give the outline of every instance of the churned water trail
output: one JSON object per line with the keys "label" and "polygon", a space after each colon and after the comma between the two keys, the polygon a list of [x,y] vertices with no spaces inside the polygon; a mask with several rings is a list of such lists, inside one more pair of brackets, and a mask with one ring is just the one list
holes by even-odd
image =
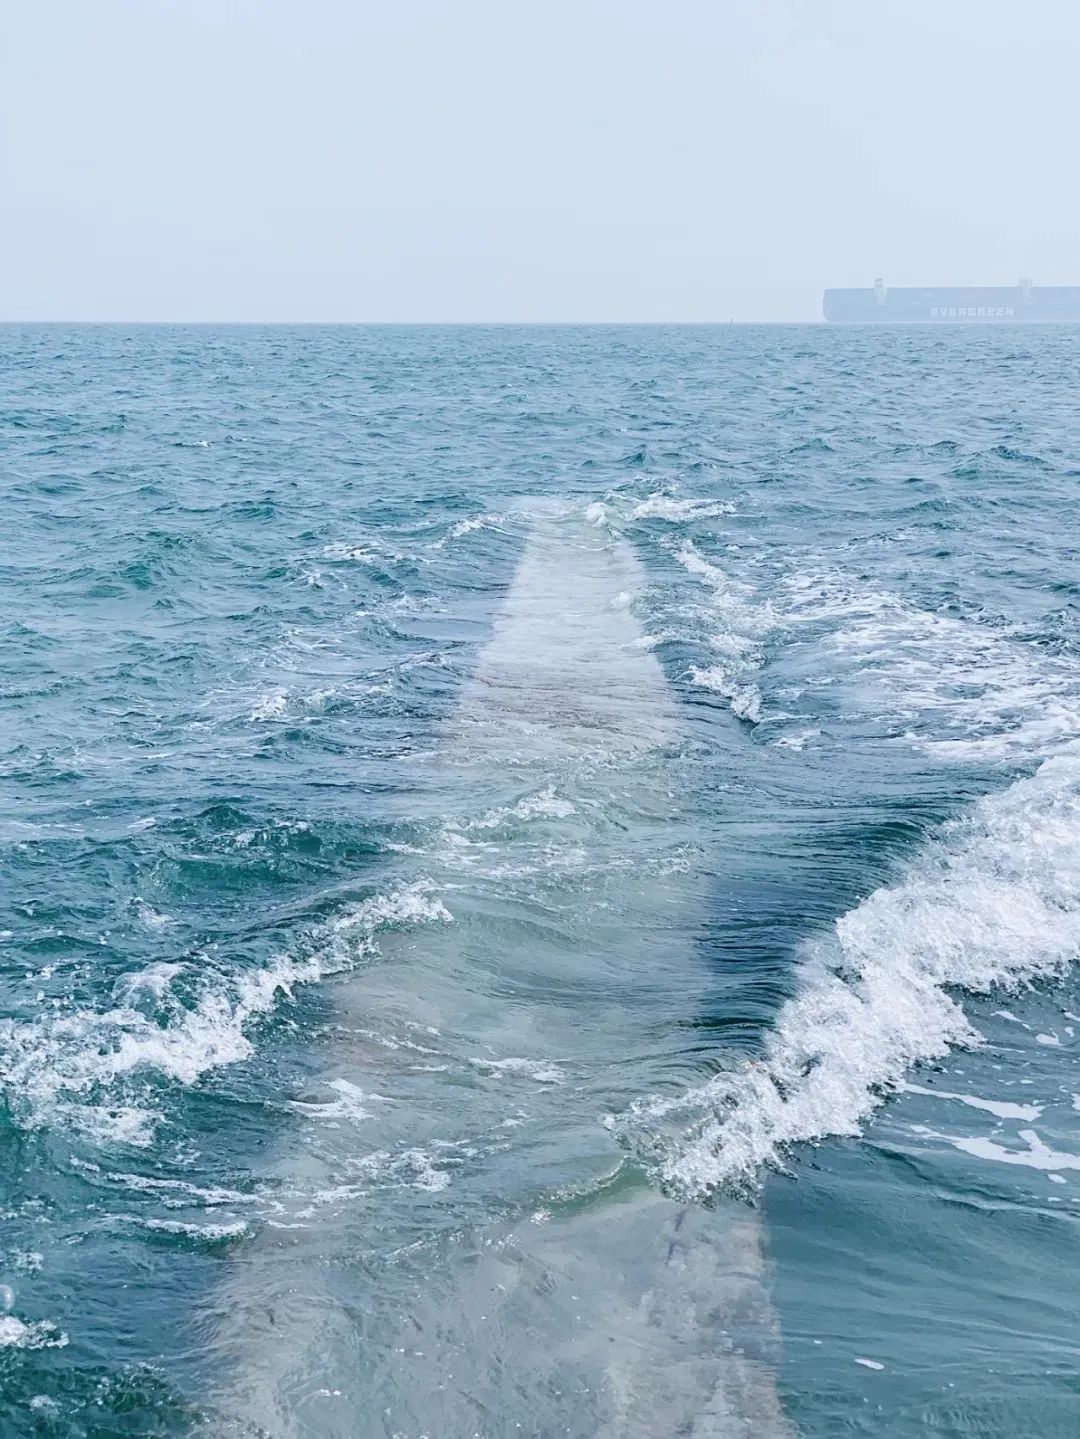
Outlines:
{"label": "churned water trail", "polygon": [[0,1438],[121,1436],[639,1436],[1062,1439],[1076,1435],[1074,1236],[1079,1207],[1080,643],[1072,330],[676,328],[29,327],[0,328],[0,638]]}
{"label": "churned water trail", "polygon": [[[597,1055],[615,1055],[627,1041],[626,1012],[640,1014],[631,1062],[662,1073],[663,1038],[646,1019],[661,963],[666,986],[683,991],[700,980],[700,961],[678,936],[695,928],[687,863],[677,849],[691,838],[678,778],[683,737],[672,692],[634,614],[644,576],[629,543],[584,520],[579,506],[524,501],[524,547],[512,582],[436,752],[426,760],[425,783],[489,805],[471,824],[439,833],[416,858],[425,869],[426,908],[415,916],[441,922],[384,950],[380,975],[365,969],[333,985],[334,1034],[310,1083],[328,1098],[297,1103],[320,1128],[318,1144],[288,1145],[272,1184],[300,1194],[254,1246],[237,1255],[208,1320],[228,1374],[211,1429],[228,1419],[249,1433],[351,1435],[363,1431],[374,1394],[392,1432],[508,1432],[542,1410],[553,1432],[650,1436],[665,1428],[715,1436],[787,1435],[767,1354],[777,1345],[755,1212],[698,1215],[647,1188],[595,1131],[597,1109],[612,1080]],[[438,1237],[399,1233],[395,1262],[373,1275],[369,1236],[371,1192],[394,1171],[446,1210],[434,1227],[466,1220],[465,1228]],[[431,1056],[422,1115],[401,1100],[418,1053]],[[546,1152],[564,1177],[552,1194],[536,1159]],[[393,1031],[413,1038],[373,1052],[373,1039]],[[491,1195],[477,1207],[478,1183]]]}

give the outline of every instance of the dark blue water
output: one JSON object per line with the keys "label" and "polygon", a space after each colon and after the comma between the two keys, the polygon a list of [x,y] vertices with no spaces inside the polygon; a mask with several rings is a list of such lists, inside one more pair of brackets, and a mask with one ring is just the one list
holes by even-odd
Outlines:
{"label": "dark blue water", "polygon": [[1071,1436],[1080,1431],[1074,1255],[1080,1178],[1079,994],[1071,970],[1080,945],[1080,435],[1074,418],[1080,335],[1067,329],[579,328],[7,328],[0,331],[0,629],[1,1284],[0,1435],[579,1436]]}

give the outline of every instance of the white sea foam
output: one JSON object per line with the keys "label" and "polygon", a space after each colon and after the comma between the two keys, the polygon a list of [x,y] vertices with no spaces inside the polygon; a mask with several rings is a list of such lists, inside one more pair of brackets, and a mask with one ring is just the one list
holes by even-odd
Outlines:
{"label": "white sea foam", "polygon": [[[263,1195],[244,1192],[217,1186],[199,1186],[181,1180],[118,1172],[108,1172],[102,1177],[110,1184],[129,1191],[154,1195],[166,1208],[208,1208],[265,1202]],[[98,1174],[102,1171],[95,1165],[76,1165]]]}
{"label": "white sea foam", "polygon": [[[254,1049],[247,1028],[299,985],[314,982],[348,967],[374,951],[379,930],[428,922],[450,922],[451,914],[425,883],[419,883],[372,896],[341,914],[315,934],[308,955],[280,955],[263,968],[203,980],[195,1001],[182,1002],[163,980],[161,965],[135,974],[119,987],[120,1001],[108,1010],[48,1014],[33,1021],[0,1020],[0,1080],[13,1100],[13,1112],[29,1128],[59,1120],[72,1125],[98,1141],[145,1145],[151,1143],[157,1112],[119,1099],[116,1088],[140,1072],[152,1072],[187,1086],[210,1070],[248,1058]],[[153,994],[157,1011],[148,1016],[134,1003],[141,991]]]}
{"label": "white sea foam", "polygon": [[416,1147],[393,1153],[380,1150],[355,1159],[354,1168],[365,1177],[365,1185],[345,1185],[318,1192],[306,1208],[298,1212],[298,1217],[311,1217],[319,1207],[351,1200],[367,1192],[369,1185],[378,1184],[437,1192],[446,1189],[452,1180],[444,1165],[462,1162],[456,1156],[444,1154],[435,1155]]}
{"label": "white sea foam", "polygon": [[336,562],[348,561],[365,565],[381,566],[385,564],[400,561],[404,558],[403,553],[379,539],[373,538],[368,544],[351,544],[344,542],[334,542],[324,547],[321,553],[323,558]]}
{"label": "white sea foam", "polygon": [[731,710],[737,717],[756,724],[761,718],[762,696],[757,684],[740,677],[739,671],[723,665],[713,665],[706,667],[691,666],[690,676],[694,684],[719,694],[730,701]]}
{"label": "white sea foam", "polygon": [[822,732],[819,728],[811,728],[788,735],[781,736],[773,742],[775,747],[790,749],[794,751],[801,752],[809,741],[821,736]]}
{"label": "white sea foam", "polygon": [[243,1220],[203,1223],[149,1218],[136,1218],[131,1221],[147,1230],[177,1236],[195,1238],[207,1241],[218,1241],[225,1239],[238,1237],[248,1232],[249,1227],[247,1221]]}
{"label": "white sea foam", "polygon": [[483,529],[500,529],[505,519],[503,515],[493,514],[482,514],[466,518],[453,524],[447,534],[432,544],[431,548],[437,550],[444,549],[449,541],[463,538],[470,534]]}
{"label": "white sea foam", "polygon": [[[417,1042],[400,1034],[394,1035],[367,1028],[360,1027],[354,1031],[359,1036],[392,1052],[404,1051],[430,1056],[438,1056],[441,1050]],[[425,1027],[421,1032],[437,1035],[438,1031]],[[420,1028],[417,1026],[407,1025],[408,1028]]]}
{"label": "white sea foam", "polygon": [[1040,651],[1002,626],[922,609],[895,595],[858,586],[834,572],[805,572],[787,579],[781,601],[785,625],[821,628],[821,673],[830,674],[829,659],[839,666],[839,677],[874,706],[914,727],[912,737],[926,750],[943,759],[966,762],[1052,754],[1069,750],[1080,735],[1080,670],[1074,660]]}
{"label": "white sea foam", "polygon": [[167,992],[171,984],[182,971],[181,964],[166,962],[156,962],[121,979],[114,987],[114,995],[118,1003],[128,1007],[134,1007],[142,1000],[160,1001]]}
{"label": "white sea foam", "polygon": [[[467,823],[465,827],[470,830],[489,830],[499,828],[515,820],[530,820],[536,818],[565,818],[575,813],[575,807],[572,802],[559,796],[553,786],[548,786],[540,791],[527,795],[511,806],[501,806],[490,810],[480,817]],[[449,831],[450,842],[455,842],[455,832]],[[456,838],[459,842],[461,837],[458,833]]]}
{"label": "white sea foam", "polygon": [[709,645],[715,656],[711,664],[692,666],[689,673],[693,684],[726,697],[737,717],[756,724],[761,718],[763,698],[755,676],[764,664],[764,639],[776,625],[776,615],[770,604],[756,600],[750,587],[736,580],[704,557],[689,540],[676,550],[676,557],[686,570],[709,590],[707,622],[710,626]]}
{"label": "white sea foam", "polygon": [[634,506],[629,517],[636,520],[655,518],[676,522],[688,519],[699,519],[726,516],[735,513],[735,505],[731,501],[681,498],[669,494],[657,493]]}
{"label": "white sea foam", "polygon": [[405,1152],[401,1157],[396,1167],[396,1172],[408,1175],[414,1187],[431,1192],[440,1192],[450,1185],[450,1176],[445,1170],[436,1167],[436,1161],[424,1151],[414,1149]]}
{"label": "white sea foam", "polygon": [[980,802],[966,819],[949,826],[898,885],[878,890],[837,922],[833,932],[806,947],[797,994],[782,1007],[760,1057],[716,1076],[682,1096],[640,1102],[612,1124],[653,1159],[668,1186],[694,1197],[726,1185],[746,1186],[797,1142],[859,1133],[862,1122],[915,1064],[942,1056],[953,1046],[978,1044],[981,1037],[961,1007],[955,992],[981,993],[1063,973],[1080,949],[1080,758],[1061,756],[1046,761],[1034,776]]}
{"label": "white sea foam", "polygon": [[5,1314],[0,1316],[0,1348],[32,1349],[59,1348],[67,1345],[69,1337],[50,1321],[40,1321],[33,1323],[27,1323],[13,1315]]}
{"label": "white sea foam", "polygon": [[1052,1173],[1063,1170],[1080,1170],[1080,1155],[1056,1150],[1046,1144],[1034,1130],[1019,1130],[1019,1137],[1027,1147],[1021,1150],[1013,1150],[988,1138],[978,1137],[935,1136],[947,1139],[954,1147],[974,1157],[996,1162],[1033,1168]]}
{"label": "white sea foam", "polygon": [[283,692],[278,691],[264,695],[256,702],[249,715],[249,720],[253,722],[261,721],[281,716],[285,713],[287,706],[287,695]]}
{"label": "white sea foam", "polygon": [[173,922],[169,916],[157,910],[140,897],[136,897],[135,901],[136,911],[139,919],[147,928],[157,930],[165,929]]}
{"label": "white sea foam", "polygon": [[991,1100],[971,1095],[929,1088],[912,1083],[905,1082],[898,1086],[899,1091],[956,1102],[988,1113],[1000,1119],[1009,1119],[1033,1121],[1038,1119],[1043,1112],[1040,1106],[1023,1104],[1007,1101]]}
{"label": "white sea foam", "polygon": [[514,808],[514,813],[521,818],[528,819],[536,817],[561,818],[567,817],[576,811],[572,802],[558,796],[550,785],[539,793],[523,798]]}
{"label": "white sea foam", "polygon": [[378,930],[398,926],[432,922],[451,922],[452,916],[444,903],[430,892],[429,886],[422,882],[400,888],[390,893],[376,895],[351,908],[332,922],[330,927],[334,933],[350,932],[373,933]]}
{"label": "white sea foam", "polygon": [[382,1096],[366,1093],[357,1086],[342,1078],[337,1078],[328,1082],[327,1087],[335,1092],[336,1098],[324,1101],[293,1100],[290,1107],[318,1121],[336,1123],[340,1121],[358,1122],[372,1117],[372,1112],[367,1106],[368,1100],[383,1101]]}
{"label": "white sea foam", "polygon": [[482,527],[491,522],[490,518],[482,516],[476,516],[455,523],[452,527],[450,533],[453,538],[460,538]]}
{"label": "white sea foam", "polygon": [[27,1122],[27,1127],[36,1127],[48,1117],[64,1123],[98,1145],[122,1145],[141,1148],[149,1147],[153,1142],[156,1129],[162,1117],[160,1110],[147,1106],[114,1104],[106,1102],[79,1104],[64,1100],[52,1102],[52,1086],[45,1086],[45,1103],[42,1109]]}
{"label": "white sea foam", "polygon": [[541,1083],[559,1084],[564,1081],[565,1075],[559,1067],[550,1061],[534,1060],[522,1057],[512,1057],[496,1060],[474,1057],[468,1061],[476,1068],[493,1076],[508,1074],[519,1074]]}

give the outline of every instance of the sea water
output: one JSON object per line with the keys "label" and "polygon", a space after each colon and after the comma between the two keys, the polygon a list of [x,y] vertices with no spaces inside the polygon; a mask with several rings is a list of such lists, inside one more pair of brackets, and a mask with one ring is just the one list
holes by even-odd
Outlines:
{"label": "sea water", "polygon": [[1074,1255],[1080,1195],[1080,630],[1078,335],[1069,329],[9,327],[0,331],[2,702],[0,706],[0,1143],[0,1435],[538,1436],[1072,1436],[1080,1431]]}

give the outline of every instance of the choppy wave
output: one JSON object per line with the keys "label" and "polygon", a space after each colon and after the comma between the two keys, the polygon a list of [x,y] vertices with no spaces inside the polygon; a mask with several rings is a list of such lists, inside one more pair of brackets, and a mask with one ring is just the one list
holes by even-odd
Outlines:
{"label": "choppy wave", "polygon": [[665,1184],[689,1197],[756,1183],[765,1167],[780,1164],[791,1145],[835,1135],[855,1135],[876,1106],[900,1085],[910,1066],[941,1057],[953,1047],[977,1045],[981,1036],[962,1008],[962,994],[1015,989],[1034,980],[1062,975],[1080,951],[1080,759],[1069,756],[1048,759],[1034,776],[980,802],[969,817],[953,824],[898,885],[878,890],[837,922],[833,933],[807,946],[796,995],[783,1006],[760,1058],[723,1072],[681,1096],[641,1102],[613,1123],[627,1141],[651,1160]]}
{"label": "choppy wave", "polygon": [[479,531],[488,530],[502,531],[508,520],[512,521],[517,516],[498,513],[487,513],[467,517],[452,524],[446,534],[431,544],[433,550],[445,549],[452,541],[460,540]]}
{"label": "choppy wave", "polygon": [[732,711],[740,718],[756,724],[761,718],[763,698],[756,676],[765,662],[764,640],[776,626],[777,616],[771,604],[756,597],[751,587],[727,574],[715,563],[702,556],[691,540],[687,539],[677,548],[676,557],[681,565],[707,588],[710,595],[707,618],[709,625],[707,642],[715,657],[708,665],[691,665],[690,678],[695,685],[719,694],[730,701]]}
{"label": "choppy wave", "polygon": [[[307,954],[283,954],[258,970],[201,978],[180,965],[156,965],[132,975],[118,986],[119,1003],[110,1009],[52,1013],[31,1021],[4,1020],[0,1025],[0,1075],[16,1118],[28,1128],[61,1121],[97,1141],[144,1146],[151,1144],[161,1112],[132,1091],[127,1081],[150,1074],[187,1087],[211,1070],[246,1059],[255,1051],[249,1028],[299,985],[311,983],[347,968],[373,953],[380,929],[429,922],[450,922],[450,912],[425,884],[419,883],[384,894],[377,894],[338,915],[313,936]],[[178,981],[185,976],[193,981],[195,998],[184,999]]]}
{"label": "choppy wave", "polygon": [[635,520],[650,519],[660,519],[674,522],[731,516],[736,512],[736,505],[728,500],[683,498],[670,494],[659,492],[634,505],[629,512],[630,518]]}
{"label": "choppy wave", "polygon": [[249,1232],[249,1223],[243,1219],[210,1223],[203,1223],[147,1217],[140,1217],[133,1221],[149,1232],[213,1243],[239,1238]]}

